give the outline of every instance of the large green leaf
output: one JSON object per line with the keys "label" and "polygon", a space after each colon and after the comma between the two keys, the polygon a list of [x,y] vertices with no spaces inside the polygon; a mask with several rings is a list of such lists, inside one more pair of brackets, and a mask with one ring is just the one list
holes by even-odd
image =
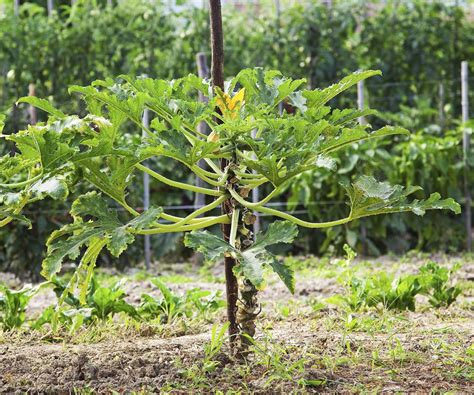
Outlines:
{"label": "large green leaf", "polygon": [[[68,195],[76,168],[76,164],[85,158],[106,155],[110,150],[103,142],[104,135],[98,134],[92,125],[102,128],[110,127],[110,122],[103,118],[89,115],[84,118],[80,118],[76,116],[64,116],[59,119],[53,117],[45,124],[37,124],[15,134],[6,136],[7,139],[15,143],[17,150],[14,157],[2,157],[0,161],[0,168],[5,178],[0,186],[0,202],[7,206],[5,210],[13,211],[19,207],[18,203],[11,199],[14,190],[19,190],[18,195],[26,196],[26,201],[22,203],[21,208],[25,207],[28,203],[50,197],[56,200],[65,200]],[[5,203],[10,200],[9,206]],[[87,163],[82,161],[81,165]]]}
{"label": "large green leaf", "polygon": [[342,129],[341,133],[336,136],[333,136],[322,143],[318,150],[322,154],[327,154],[358,142],[393,135],[408,135],[409,133],[406,129],[398,127],[387,126],[372,132],[367,132],[363,126],[352,129]]}
{"label": "large green leaf", "polygon": [[229,254],[236,251],[236,250],[223,240],[217,236],[207,231],[192,231],[194,232],[187,233],[184,239],[185,246],[194,249],[194,250],[203,254],[205,259],[212,262],[220,258],[224,257],[225,254]]}
{"label": "large green leaf", "polygon": [[[162,208],[151,208],[128,222],[124,223],[119,220],[118,210],[108,206],[108,202],[95,192],[90,192],[76,199],[71,208],[71,213],[75,221],[52,233],[47,243],[48,247],[47,255],[43,262],[42,275],[49,279],[60,271],[62,263],[67,256],[74,258],[80,254],[80,248],[98,240],[105,240],[104,244],[96,243],[102,249],[105,245],[114,256],[118,256],[135,240],[134,231],[146,228],[156,221],[162,212]],[[93,251],[96,256],[101,251]]]}
{"label": "large green leaf", "polygon": [[273,245],[281,243],[291,243],[298,233],[296,225],[286,221],[277,221],[270,225],[266,232],[258,233],[256,243],[242,252],[236,249],[217,236],[205,231],[194,231],[185,235],[185,245],[202,253],[206,260],[214,261],[226,255],[230,255],[237,259],[240,265],[235,270],[253,283],[252,284],[260,290],[264,285],[264,271],[265,267],[269,267],[276,272],[291,292],[294,293],[294,274],[292,270],[284,264],[279,263],[277,259],[267,248]]}
{"label": "large green leaf", "polygon": [[344,185],[351,202],[351,219],[355,219],[367,216],[399,212],[412,212],[417,215],[423,215],[427,210],[436,209],[448,209],[459,215],[461,210],[460,205],[451,198],[442,200],[438,193],[431,194],[429,198],[425,200],[415,200],[410,203],[407,199],[408,196],[421,189],[420,187],[410,187],[406,189],[399,185],[393,186],[386,182],[378,182],[373,177],[363,176],[351,185]]}
{"label": "large green leaf", "polygon": [[27,103],[44,111],[60,119],[66,117],[66,115],[61,111],[57,109],[48,101],[44,99],[38,98],[34,96],[28,96],[20,98],[17,102],[18,103]]}
{"label": "large green leaf", "polygon": [[352,74],[344,78],[339,82],[330,86],[330,87],[321,90],[317,89],[312,91],[304,91],[303,95],[307,98],[309,105],[313,107],[318,107],[322,106],[328,102],[335,97],[356,84],[361,81],[373,76],[383,74],[379,71],[375,70],[368,70],[366,71],[359,71]]}

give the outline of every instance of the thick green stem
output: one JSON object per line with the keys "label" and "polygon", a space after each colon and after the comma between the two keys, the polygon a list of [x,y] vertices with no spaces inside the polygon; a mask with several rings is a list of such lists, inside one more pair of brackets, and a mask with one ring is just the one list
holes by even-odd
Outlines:
{"label": "thick green stem", "polygon": [[195,165],[191,167],[191,170],[200,178],[207,183],[211,185],[216,187],[220,187],[224,186],[226,181],[223,177],[220,177],[220,180],[214,180],[207,176],[202,170],[202,169]]}
{"label": "thick green stem", "polygon": [[147,173],[156,179],[168,185],[179,189],[188,190],[193,192],[205,194],[213,196],[222,196],[222,192],[217,190],[199,187],[176,181],[171,180],[148,168],[148,167],[138,164],[134,166],[138,169]]}
{"label": "thick green stem", "polygon": [[239,197],[244,203],[245,201],[245,205],[243,204],[238,200],[239,202],[240,203],[246,207],[251,208],[257,208],[262,206],[268,202],[279,193],[282,191],[283,187],[281,184],[280,186],[276,188],[269,194],[263,199],[258,202],[248,202],[243,199],[235,190],[230,191],[230,192],[233,198],[237,200],[236,196],[237,197]]}
{"label": "thick green stem", "polygon": [[9,188],[13,189],[16,188],[20,188],[32,183],[38,180],[42,177],[43,174],[41,173],[36,176],[30,179],[28,179],[24,181],[16,183],[4,184],[5,183],[0,184],[0,187],[5,188]]}
{"label": "thick green stem", "polygon": [[[168,118],[168,114],[161,109],[152,105],[148,105],[147,107],[158,115],[162,118],[170,122],[170,118]],[[185,138],[189,141],[192,146],[194,146],[196,140],[200,140],[195,136],[194,136],[188,131],[182,128],[181,130]],[[204,158],[204,161],[218,174],[220,173],[220,169],[213,161],[208,158]],[[137,123],[149,135],[154,136],[150,129],[144,127],[141,123]],[[190,125],[186,125],[190,131],[196,133],[196,130],[190,127]],[[132,120],[136,123],[138,121]],[[206,138],[207,136],[202,135]]]}
{"label": "thick green stem", "polygon": [[199,173],[204,175],[208,177],[209,178],[213,178],[220,179],[223,177],[224,173],[221,173],[223,172],[219,170],[219,174],[213,172],[207,171],[207,170],[195,165],[193,165],[190,169],[194,171],[195,167]]}
{"label": "thick green stem", "polygon": [[251,173],[247,173],[236,170],[234,170],[234,173],[238,176],[242,178],[258,179],[263,177],[259,174]]}
{"label": "thick green stem", "polygon": [[300,226],[308,228],[326,228],[344,224],[349,222],[354,219],[351,214],[347,217],[339,220],[332,221],[319,223],[315,223],[302,220],[287,213],[282,212],[278,210],[265,207],[259,205],[255,205],[247,201],[240,196],[237,192],[230,190],[232,197],[238,202],[245,207],[251,208],[256,211],[276,216],[290,221]]}
{"label": "thick green stem", "polygon": [[236,208],[234,208],[232,213],[231,228],[229,238],[229,244],[233,247],[235,248],[236,244],[237,231],[238,229],[239,223],[240,209]]}
{"label": "thick green stem", "polygon": [[[21,213],[21,211],[26,204],[28,203],[29,199],[28,195],[27,197],[26,195],[22,200],[17,208],[13,211],[13,215],[17,215]],[[8,224],[15,218],[12,217],[7,217],[0,221],[0,228],[7,225]]]}
{"label": "thick green stem", "polygon": [[201,229],[212,226],[216,224],[229,224],[230,221],[227,215],[223,215],[219,216],[206,218],[201,221],[197,223],[179,226],[168,228],[163,228],[163,226],[159,226],[155,228],[151,229],[137,230],[135,231],[131,230],[134,234],[147,235],[165,233],[171,233],[191,231]]}
{"label": "thick green stem", "polygon": [[[160,218],[162,218],[165,220],[173,222],[178,222],[182,221],[185,217],[181,217],[169,214],[163,212],[163,213],[160,214]],[[197,223],[196,224],[201,222],[207,219],[213,219],[218,217],[208,216],[210,217],[200,218],[196,218],[189,220],[189,224]],[[219,216],[222,217],[224,216]]]}
{"label": "thick green stem", "polygon": [[219,206],[225,201],[229,198],[226,196],[221,196],[213,202],[207,205],[200,208],[178,222],[174,224],[169,224],[161,225],[161,228],[165,229],[167,228],[171,230],[179,226],[189,224],[190,221],[195,218]]}

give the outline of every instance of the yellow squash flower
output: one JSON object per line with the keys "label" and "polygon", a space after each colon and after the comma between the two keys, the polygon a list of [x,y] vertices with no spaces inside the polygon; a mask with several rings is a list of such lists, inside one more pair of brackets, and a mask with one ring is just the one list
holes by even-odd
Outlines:
{"label": "yellow squash flower", "polygon": [[220,92],[218,91],[219,96],[217,99],[217,105],[225,117],[229,117],[230,119],[234,119],[237,117],[237,113],[241,108],[244,102],[245,88],[240,89],[232,98],[226,93]]}

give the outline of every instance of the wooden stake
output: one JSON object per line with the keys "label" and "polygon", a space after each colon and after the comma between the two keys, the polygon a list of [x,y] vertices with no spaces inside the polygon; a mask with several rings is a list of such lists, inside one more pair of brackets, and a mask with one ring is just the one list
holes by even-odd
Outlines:
{"label": "wooden stake", "polygon": [[212,58],[211,67],[212,83],[214,87],[218,87],[224,90],[224,62],[223,31],[222,24],[221,5],[220,0],[209,0],[210,10],[211,43],[211,54]]}
{"label": "wooden stake", "polygon": [[[470,135],[466,127],[463,132],[463,149],[464,171],[465,206],[466,239],[466,250],[471,252],[472,244],[472,226],[471,207],[472,201],[469,183],[469,164],[468,157],[470,149]],[[467,123],[469,119],[468,75],[468,62],[464,60],[461,64],[461,92],[462,118],[463,124]]]}
{"label": "wooden stake", "polygon": [[[143,186],[144,190],[143,199],[143,207],[144,211],[148,210],[150,205],[150,177],[148,173],[144,172],[143,175]],[[148,271],[151,266],[151,240],[150,235],[144,235],[144,250],[145,266]],[[144,128],[149,128],[149,110],[145,109],[143,113],[142,122]],[[143,135],[147,135],[145,129],[142,131]],[[144,165],[146,166],[146,162]]]}
{"label": "wooden stake", "polygon": [[[29,123],[34,126],[37,122],[37,116],[36,107],[29,105],[28,108]],[[33,97],[36,96],[35,91],[35,85],[32,83],[30,83],[29,86],[29,91],[28,95]]]}
{"label": "wooden stake", "polygon": [[[198,72],[198,76],[201,78],[209,78],[209,71],[207,63],[206,56],[202,51],[196,55],[196,61]],[[196,192],[194,202],[195,210],[205,205],[205,195]],[[198,129],[200,133],[207,135],[209,134],[209,129],[208,125],[204,122],[200,122]],[[205,187],[204,183],[200,177],[196,176],[196,180],[195,185],[199,187]],[[207,102],[208,98],[204,96],[200,91],[199,94],[199,101],[203,102]],[[201,159],[198,163],[198,167],[205,168],[205,161]]]}
{"label": "wooden stake", "polygon": [[51,17],[54,9],[54,5],[53,0],[47,0],[47,7],[48,13],[48,17]]}
{"label": "wooden stake", "polygon": [[14,3],[14,15],[17,16],[19,15],[20,1],[21,0],[14,0],[13,5]]}
{"label": "wooden stake", "polygon": [[[209,0],[211,40],[211,51],[212,57],[211,68],[212,86],[224,89],[224,51],[221,6],[220,0]],[[228,320],[230,324],[229,329],[231,348],[235,349],[236,342],[239,331],[236,317],[238,293],[238,282],[233,270],[236,264],[236,260],[230,257],[225,257],[225,264],[226,291],[227,301],[227,312]],[[224,240],[229,241],[231,228],[230,224],[222,224],[222,231]],[[229,200],[222,204],[222,212],[228,215],[232,214],[232,208]],[[221,169],[224,170],[228,165],[228,160],[221,160]]]}

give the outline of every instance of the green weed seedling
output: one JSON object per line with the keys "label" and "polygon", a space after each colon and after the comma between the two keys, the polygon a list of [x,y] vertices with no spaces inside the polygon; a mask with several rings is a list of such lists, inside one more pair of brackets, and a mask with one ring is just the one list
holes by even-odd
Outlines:
{"label": "green weed seedling", "polygon": [[415,311],[415,297],[421,290],[421,286],[417,277],[413,275],[408,275],[395,279],[391,276],[383,272],[368,279],[366,283],[361,286],[367,289],[366,305],[369,307],[376,307],[380,305],[389,310],[397,310],[401,311],[406,310]]}
{"label": "green weed seedling", "polygon": [[416,295],[423,294],[429,296],[429,302],[434,308],[447,307],[453,303],[461,292],[461,287],[450,285],[451,274],[458,270],[458,265],[450,269],[444,268],[432,261],[420,268],[419,273],[395,277],[385,272],[378,272],[365,278],[358,276],[353,269],[347,267],[340,276],[347,292],[342,295],[336,295],[327,299],[327,302],[342,306],[353,312],[372,307],[401,311],[406,310],[415,311]]}
{"label": "green weed seedling", "polygon": [[278,343],[271,337],[269,333],[265,333],[263,340],[249,339],[251,345],[251,351],[256,355],[255,363],[266,368],[265,378],[266,376],[265,386],[269,387],[273,381],[290,381],[296,384],[304,384],[304,379],[301,378],[305,370],[305,364],[309,361],[305,358],[299,358],[295,361],[290,360],[292,353],[290,349]]}
{"label": "green weed seedling", "polygon": [[92,320],[92,308],[62,308],[55,306],[48,306],[42,313],[31,325],[32,329],[39,330],[47,324],[49,324],[53,333],[57,333],[59,328],[66,328],[71,336],[81,327]]}
{"label": "green weed seedling", "polygon": [[353,278],[349,284],[348,294],[340,298],[351,311],[358,311],[364,308],[376,307],[380,307],[391,310],[406,310],[415,311],[415,296],[422,290],[418,279],[414,276],[410,275],[400,278],[395,278],[383,272],[381,272],[365,279]]}
{"label": "green weed seedling", "polygon": [[126,296],[125,291],[121,288],[125,281],[121,280],[110,287],[99,287],[93,292],[92,297],[88,299],[88,304],[92,309],[92,316],[94,316],[101,320],[104,320],[118,313],[122,312],[134,318],[138,318],[138,314],[135,308],[124,300]]}
{"label": "green weed seedling", "polygon": [[4,330],[10,330],[21,327],[26,322],[26,309],[28,304],[32,297],[38,293],[42,287],[48,284],[46,282],[33,287],[28,285],[19,290],[13,290],[6,287],[7,286],[0,285],[0,324]]}
{"label": "green weed seedling", "polygon": [[57,328],[59,324],[67,325],[71,333],[75,332],[81,326],[95,320],[105,321],[119,313],[123,313],[135,319],[139,319],[139,315],[135,307],[125,301],[126,294],[122,287],[127,280],[123,279],[113,284],[109,287],[101,285],[95,277],[91,277],[86,293],[77,297],[67,289],[68,286],[55,276],[51,281],[54,287],[54,291],[58,297],[58,307],[51,306],[45,310],[32,326],[37,329],[48,323]]}
{"label": "green weed seedling", "polygon": [[227,337],[227,331],[230,324],[227,322],[218,330],[217,324],[214,324],[212,328],[210,342],[204,345],[204,357],[203,366],[205,371],[208,372],[214,371],[218,364],[218,362],[214,360],[217,355],[221,350],[224,343]]}
{"label": "green weed seedling", "polygon": [[143,317],[151,319],[159,318],[162,323],[169,323],[177,317],[184,316],[189,318],[196,314],[207,319],[209,314],[214,312],[223,307],[226,303],[220,297],[220,293],[203,290],[196,288],[189,290],[182,296],[176,295],[158,278],[155,278],[150,281],[160,290],[161,298],[156,298],[148,294],[143,294],[139,312]]}
{"label": "green weed seedling", "polygon": [[290,304],[286,303],[279,303],[277,304],[277,308],[279,315],[282,317],[280,318],[286,319],[288,318],[292,310]]}
{"label": "green weed seedling", "polygon": [[142,316],[152,319],[159,318],[162,323],[168,323],[177,317],[186,314],[185,305],[185,298],[175,295],[159,278],[155,278],[149,281],[161,291],[161,298],[156,298],[147,294],[142,294],[141,300],[142,299],[139,311]]}
{"label": "green weed seedling", "polygon": [[224,344],[228,337],[227,333],[230,323],[226,322],[221,328],[218,328],[218,324],[214,324],[212,328],[210,341],[205,344],[203,348],[204,353],[204,357],[202,361],[194,363],[190,366],[185,366],[181,358],[177,358],[174,362],[174,367],[181,372],[188,381],[191,381],[194,387],[203,385],[207,387],[208,385],[208,375],[216,370],[219,366],[220,362],[216,360],[216,357],[220,352]]}
{"label": "green weed seedling", "polygon": [[185,297],[187,305],[194,308],[197,313],[202,316],[208,319],[208,315],[224,307],[226,302],[221,298],[221,293],[218,291],[209,291],[196,288],[186,292]]}
{"label": "green weed seedling", "polygon": [[307,303],[308,303],[311,308],[313,312],[320,312],[320,311],[325,309],[327,305],[326,305],[325,301],[321,300],[323,299],[319,297],[312,297],[314,298],[310,298]]}
{"label": "green weed seedling", "polygon": [[461,292],[461,288],[456,285],[450,286],[451,275],[456,272],[460,267],[459,263],[451,269],[444,268],[435,262],[431,261],[420,268],[420,274],[421,272],[420,280],[422,284],[422,293],[423,293],[429,296],[429,302],[434,308],[445,307],[449,307],[457,298]]}

